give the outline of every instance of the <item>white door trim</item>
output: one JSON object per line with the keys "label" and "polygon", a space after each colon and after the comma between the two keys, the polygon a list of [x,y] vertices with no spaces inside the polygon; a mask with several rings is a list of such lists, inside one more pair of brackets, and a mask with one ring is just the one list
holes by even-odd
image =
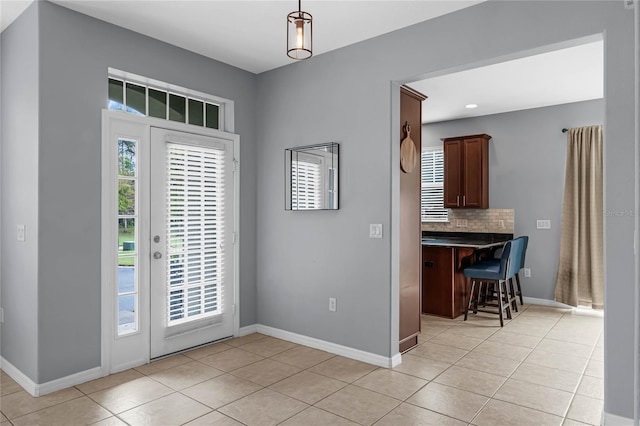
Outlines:
{"label": "white door trim", "polygon": [[[233,285],[234,291],[233,310],[233,333],[236,337],[239,332],[239,252],[240,248],[239,239],[239,173],[240,169],[239,146],[239,136],[232,133],[154,118],[134,115],[122,112],[104,109],[102,113],[101,206],[101,372],[103,376],[149,362],[150,342],[147,338],[146,357],[135,359],[117,366],[112,365],[112,343],[115,330],[115,320],[113,288],[116,278],[112,275],[115,268],[113,250],[115,244],[112,230],[116,220],[115,192],[118,188],[112,183],[117,179],[113,153],[114,149],[111,143],[111,126],[114,121],[122,121],[144,127],[146,137],[150,137],[151,127],[156,127],[233,141],[235,171],[233,175],[234,193],[234,202],[233,229],[235,234],[234,249],[234,274]],[[150,307],[146,304],[146,318]],[[140,303],[141,311],[145,304]],[[141,317],[145,316],[140,312]]]}

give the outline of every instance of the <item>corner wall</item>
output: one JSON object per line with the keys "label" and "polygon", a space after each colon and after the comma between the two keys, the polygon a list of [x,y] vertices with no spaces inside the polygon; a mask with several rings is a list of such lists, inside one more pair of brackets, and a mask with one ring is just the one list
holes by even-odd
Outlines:
{"label": "corner wall", "polygon": [[[1,175],[1,250],[2,254],[0,300],[4,309],[4,322],[2,326],[0,355],[32,380],[38,380],[38,287],[38,268],[39,228],[38,224],[39,160],[38,134],[39,112],[39,36],[38,1],[34,3],[0,35],[1,73],[1,146],[2,152],[0,168]],[[16,232],[18,223],[26,226],[26,238],[24,242],[17,241]]]}

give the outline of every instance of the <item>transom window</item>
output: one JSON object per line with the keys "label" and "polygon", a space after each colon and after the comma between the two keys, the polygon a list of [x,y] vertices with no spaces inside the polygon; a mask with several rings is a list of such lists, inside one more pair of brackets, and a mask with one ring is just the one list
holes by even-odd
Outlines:
{"label": "transom window", "polygon": [[110,69],[108,80],[108,109],[123,111],[133,114],[147,116],[215,129],[221,129],[224,118],[224,100],[215,98],[208,95],[154,80],[146,79]]}
{"label": "transom window", "polygon": [[422,222],[448,222],[448,209],[444,209],[444,153],[442,148],[428,148],[421,152],[421,218]]}

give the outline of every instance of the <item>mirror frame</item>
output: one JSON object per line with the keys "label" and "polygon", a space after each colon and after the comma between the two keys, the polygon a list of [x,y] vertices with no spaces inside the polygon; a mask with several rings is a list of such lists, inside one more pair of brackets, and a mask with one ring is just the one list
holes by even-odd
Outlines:
{"label": "mirror frame", "polygon": [[[302,211],[335,210],[339,210],[339,145],[336,141],[318,144],[285,149],[285,210],[290,211]],[[301,162],[300,157],[306,157],[310,161],[302,161],[309,164],[315,164],[319,165],[317,172],[322,188],[318,195],[321,199],[319,206],[310,205],[301,207],[296,203],[294,194],[298,194],[296,183],[299,180],[294,176],[295,164]]]}

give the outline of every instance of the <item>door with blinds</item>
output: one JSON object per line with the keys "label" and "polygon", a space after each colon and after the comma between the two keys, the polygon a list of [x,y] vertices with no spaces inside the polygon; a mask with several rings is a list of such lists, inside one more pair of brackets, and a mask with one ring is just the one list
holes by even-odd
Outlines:
{"label": "door with blinds", "polygon": [[233,336],[234,294],[234,199],[234,167],[233,142],[216,138],[157,128],[152,128],[151,133],[150,246],[151,252],[150,289],[151,295],[150,318],[151,359],[227,337]]}

